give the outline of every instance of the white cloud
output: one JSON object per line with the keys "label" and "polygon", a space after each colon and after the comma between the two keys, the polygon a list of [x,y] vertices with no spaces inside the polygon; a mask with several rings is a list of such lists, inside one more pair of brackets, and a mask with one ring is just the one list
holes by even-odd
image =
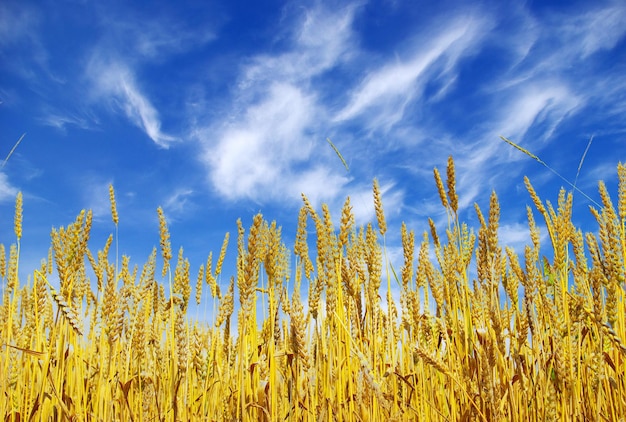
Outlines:
{"label": "white cloud", "polygon": [[185,210],[189,207],[190,203],[190,196],[195,192],[191,189],[187,188],[178,188],[168,197],[166,199],[164,203],[164,207],[168,215],[179,215],[183,214]]}
{"label": "white cloud", "polygon": [[[48,62],[49,56],[48,51],[44,48],[40,34],[42,15],[38,9],[22,2],[1,2],[0,7],[0,60],[3,68],[30,82],[33,90],[38,90],[38,79],[42,70],[50,77],[52,76],[48,69]],[[23,54],[24,50],[27,54]]]}
{"label": "white cloud", "polygon": [[142,28],[137,26],[136,21],[131,24],[135,35],[135,47],[138,53],[147,58],[161,58],[164,54],[168,55],[176,53],[181,53],[205,44],[215,39],[215,35],[211,30],[206,29],[195,31],[185,29],[176,24],[159,24],[153,23]]}
{"label": "white cloud", "polygon": [[[372,184],[357,190],[354,193],[350,192],[351,203],[353,208],[353,212],[357,226],[365,225],[371,221],[377,228],[377,218],[375,212],[373,192]],[[384,214],[386,219],[398,217],[402,210],[402,205],[404,198],[404,192],[396,187],[392,182],[383,182],[379,181],[380,185],[381,198],[383,207]]]}
{"label": "white cloud", "polygon": [[[289,46],[279,53],[254,55],[239,72],[230,107],[226,107],[222,122],[212,122],[194,130],[204,149],[201,158],[206,166],[210,182],[217,192],[229,199],[249,198],[256,201],[296,199],[302,191],[316,204],[323,200],[336,209],[349,194],[360,222],[372,221],[374,217],[370,187],[360,185],[361,177],[377,176],[394,187],[385,194],[384,202],[386,210],[405,210],[403,181],[394,179],[394,169],[425,166],[430,174],[434,162],[445,172],[445,158],[452,152],[457,166],[457,186],[463,211],[482,195],[507,184],[511,177],[524,170],[522,165],[514,168],[505,164],[522,158],[497,136],[504,135],[535,151],[551,140],[561,125],[582,111],[590,99],[588,87],[578,85],[577,71],[567,63],[584,63],[582,44],[591,45],[586,49],[611,48],[613,40],[602,37],[595,41],[587,33],[584,44],[579,33],[568,34],[562,29],[577,19],[571,18],[561,26],[546,25],[544,17],[533,16],[521,6],[513,11],[514,16],[503,17],[498,11],[473,10],[437,21],[423,30],[418,28],[386,55],[368,52],[361,47],[352,26],[356,7],[350,7],[336,12],[319,7],[305,13],[297,23],[283,21],[291,38],[279,44]],[[450,103],[451,115],[458,116],[460,124],[445,128],[435,123],[440,117],[434,109],[457,93],[462,95]],[[350,173],[345,173],[330,149],[318,147],[328,135],[332,138],[350,164]],[[470,63],[480,66],[495,61],[502,71],[487,71],[484,78],[472,74],[478,70],[462,67]],[[391,149],[399,161],[382,165],[376,161]],[[335,69],[345,77],[339,87],[336,77],[326,78]],[[383,140],[367,134],[386,132]],[[553,49],[555,40],[563,47],[557,51]],[[475,86],[462,85],[468,81],[478,81]],[[468,107],[467,116],[463,116],[462,106]],[[407,132],[415,139],[407,142]],[[409,173],[421,174],[417,168]]]}
{"label": "white cloud", "polygon": [[[524,171],[521,165],[511,166],[513,162],[525,161],[531,163],[531,159],[502,141],[498,136],[503,135],[536,154],[540,154],[544,142],[549,142],[554,132],[563,121],[574,114],[581,105],[582,100],[571,92],[563,83],[528,83],[505,89],[498,95],[501,97],[493,108],[487,108],[486,113],[491,109],[492,115],[486,117],[484,124],[478,125],[478,131],[488,135],[477,135],[478,140],[468,139],[461,145],[447,145],[448,150],[454,152],[457,182],[457,190],[459,194],[459,208],[463,210],[469,207],[481,196],[485,195],[491,190],[508,183],[511,178]],[[443,175],[446,169],[440,169]]]}
{"label": "white cloud", "polygon": [[245,69],[239,84],[240,96],[244,90],[251,89],[255,92],[263,87],[263,81],[283,81],[300,82],[305,86],[309,84],[311,78],[322,73],[343,61],[347,61],[352,55],[353,46],[351,24],[354,18],[355,6],[349,6],[336,10],[329,10],[321,5],[305,12],[304,16],[297,19],[293,24],[294,30],[290,42],[291,46],[288,51],[272,56],[263,54],[253,58],[251,65]]}
{"label": "white cloud", "polygon": [[150,17],[143,12],[140,16],[125,6],[118,10],[110,9],[105,11],[100,15],[101,25],[108,28],[101,43],[104,46],[112,44],[117,52],[124,55],[127,59],[132,60],[136,59],[140,60],[161,61],[174,55],[186,52],[215,40],[216,35],[210,18],[202,20],[202,25],[197,27],[187,21],[178,19],[174,16],[166,13],[159,14],[158,18]]}
{"label": "white cloud", "polygon": [[248,198],[257,201],[277,200],[300,201],[300,193],[305,193],[313,203],[332,200],[350,180],[342,173],[343,168],[325,164],[323,151],[331,151],[324,140],[326,136],[319,133],[320,129],[327,131],[324,122],[328,121],[326,108],[322,105],[312,84],[312,79],[342,62],[348,56],[351,43],[351,25],[355,7],[332,10],[319,6],[308,11],[294,23],[288,50],[274,56],[260,55],[251,59],[250,64],[242,69],[230,110],[225,113],[227,122],[214,122],[195,130],[195,134],[202,144],[203,152],[201,158],[207,167],[209,179],[215,190],[228,199]]}
{"label": "white cloud", "polygon": [[[461,58],[471,53],[490,25],[487,21],[474,15],[453,20],[440,30],[423,35],[431,40],[424,49],[421,40],[414,41],[415,51],[408,61],[384,65],[370,72],[354,90],[350,100],[333,119],[331,102],[327,102],[329,94],[340,99],[342,92],[332,93],[312,83],[313,78],[323,77],[327,71],[349,62],[356,57],[366,58],[365,53],[356,46],[351,26],[356,8],[348,7],[337,12],[318,7],[306,13],[294,32],[290,50],[273,56],[263,55],[252,58],[249,65],[243,69],[227,124],[209,125],[210,129],[200,128],[195,133],[202,143],[205,152],[202,158],[207,166],[211,183],[220,194],[231,199],[246,197],[254,200],[279,199],[286,195],[299,199],[299,191],[305,192],[311,201],[337,202],[348,194],[347,188],[350,178],[343,173],[343,168],[325,161],[329,156],[311,148],[316,142],[323,143],[324,135],[317,135],[318,131],[331,132],[351,119],[363,117],[369,125],[387,128],[402,119],[404,107],[417,99],[424,85],[434,79],[440,87],[437,95],[442,98],[455,83],[455,70]],[[401,209],[402,196],[400,192],[386,201],[397,201],[392,209]],[[338,89],[350,90],[350,83]],[[372,214],[364,211],[362,217]]]}
{"label": "white cloud", "polygon": [[306,129],[312,126],[316,107],[314,98],[292,85],[276,83],[272,86],[263,101],[248,108],[240,121],[225,126],[217,135],[217,142],[214,146],[207,139],[204,160],[210,167],[210,178],[213,185],[223,196],[231,199],[246,197],[258,200],[265,198],[275,198],[285,194],[288,186],[305,185],[313,172],[319,177],[325,172],[320,169],[297,172],[292,169],[299,164],[303,165],[311,155],[313,138],[306,134]]}
{"label": "white cloud", "polygon": [[92,121],[97,123],[98,119],[94,116],[84,117],[74,113],[63,114],[55,112],[45,113],[45,115],[39,119],[44,125],[54,127],[64,132],[67,126],[74,126],[83,129],[91,129],[93,126]]}
{"label": "white cloud", "polygon": [[304,70],[310,75],[318,74],[323,71],[336,65],[337,61],[346,60],[350,53],[352,33],[351,27],[356,9],[356,5],[349,5],[337,11],[333,11],[323,8],[309,10],[296,38],[296,46],[303,52],[299,71]]}
{"label": "white cloud", "polygon": [[[441,98],[453,83],[456,75],[451,74],[460,59],[469,53],[490,26],[485,20],[465,17],[464,19],[454,19],[442,30],[419,39],[414,46],[415,51],[410,59],[405,62],[399,60],[395,63],[385,65],[367,74],[360,85],[353,92],[348,103],[336,116],[335,121],[346,121],[367,113],[368,118],[373,118],[376,125],[391,126],[403,118],[406,105],[422,95],[425,84],[429,81],[442,79],[441,88],[436,96]],[[437,74],[433,74],[435,67]]]}
{"label": "white cloud", "polygon": [[[501,134],[540,156],[545,145],[556,139],[557,131],[592,102],[596,104],[605,102],[609,97],[616,97],[611,89],[598,90],[598,83],[605,80],[606,76],[590,74],[583,59],[581,34],[564,31],[564,27],[576,27],[583,17],[577,16],[562,17],[552,25],[532,19],[523,11],[518,11],[522,19],[510,28],[502,38],[497,30],[491,36],[498,47],[514,53],[509,64],[493,80],[478,87],[479,101],[484,101],[477,109],[479,119],[473,133],[465,135],[464,146],[456,148],[455,157],[463,188],[461,207],[470,206],[485,187],[494,188],[507,183],[510,176],[527,171],[523,165],[501,167],[507,163],[524,161],[532,166],[532,160],[498,139]],[[601,90],[606,98],[595,98]],[[501,178],[503,170],[508,177]],[[555,39],[559,47],[555,49]],[[594,118],[590,114],[587,119]]]}
{"label": "white cloud", "polygon": [[344,190],[350,180],[348,177],[335,171],[324,165],[321,164],[308,169],[301,173],[290,175],[291,181],[284,181],[287,183],[285,187],[289,198],[299,198],[302,193],[306,195],[312,206],[318,209],[324,202],[328,203],[332,200],[338,200],[342,198]]}
{"label": "white cloud", "polygon": [[510,104],[501,114],[500,133],[510,137],[522,139],[533,125],[540,123],[546,123],[548,127],[541,138],[548,138],[559,123],[580,105],[580,99],[563,84],[555,81],[546,81],[539,84],[524,84],[509,98]]}
{"label": "white cloud", "polygon": [[17,189],[11,185],[6,174],[0,171],[0,202],[9,201],[13,200],[17,194]]}
{"label": "white cloud", "polygon": [[5,46],[17,43],[26,40],[31,40],[33,36],[33,30],[39,23],[39,14],[31,8],[20,6],[19,8],[13,7],[9,1],[0,5],[0,46]]}
{"label": "white cloud", "polygon": [[[93,218],[97,220],[105,220],[112,221],[111,206],[109,192],[109,186],[112,181],[103,181],[101,178],[92,176],[85,180],[83,186],[83,200],[85,204],[83,208],[87,209],[92,211]],[[116,191],[116,200],[119,202],[119,197]],[[118,212],[119,210],[119,203],[118,206]]]}
{"label": "white cloud", "polygon": [[135,78],[131,69],[122,63],[114,60],[107,60],[97,55],[90,61],[87,71],[93,83],[96,100],[102,99],[111,101],[124,112],[131,122],[141,129],[160,147],[167,148],[178,139],[161,131],[161,123],[158,112],[149,100],[136,84]]}
{"label": "white cloud", "polygon": [[509,224],[502,224],[499,226],[498,235],[500,245],[503,247],[507,246],[512,248],[518,255],[523,255],[524,251],[526,245],[532,245],[530,237],[530,232],[527,224],[517,223],[511,223]]}
{"label": "white cloud", "polygon": [[583,59],[601,50],[611,50],[626,34],[626,27],[623,22],[626,22],[626,8],[623,3],[615,2],[613,6],[589,11],[580,15],[567,19],[562,27],[563,37],[568,40],[572,41],[571,45],[579,49]]}
{"label": "white cloud", "polygon": [[[610,164],[604,163],[598,164],[588,169],[582,168],[584,169],[581,175],[584,175],[583,185],[580,180],[577,187],[583,190],[586,195],[590,196],[600,202],[598,191],[598,181],[602,180],[608,183],[616,180],[618,175],[617,172],[617,163],[618,159],[614,163]],[[606,148],[604,145],[595,145],[590,148]],[[575,199],[578,194],[580,193],[574,192]]]}

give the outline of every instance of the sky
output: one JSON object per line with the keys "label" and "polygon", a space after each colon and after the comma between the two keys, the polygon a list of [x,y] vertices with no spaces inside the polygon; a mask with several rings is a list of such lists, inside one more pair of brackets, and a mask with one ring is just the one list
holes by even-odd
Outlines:
{"label": "sky", "polygon": [[[159,241],[157,206],[162,206],[168,220],[174,255],[182,245],[194,275],[211,250],[218,255],[225,232],[232,233],[226,261],[236,256],[236,222],[239,217],[247,229],[258,212],[282,226],[285,244],[292,246],[303,192],[318,210],[327,202],[337,225],[345,198],[350,197],[358,225],[375,220],[371,190],[374,177],[380,182],[388,229],[386,244],[392,261],[401,259],[400,225],[403,220],[420,240],[430,216],[443,233],[447,222],[433,178],[434,166],[444,174],[449,154],[455,158],[461,220],[476,228],[475,202],[487,213],[490,193],[495,189],[501,204],[500,240],[522,254],[528,239],[526,205],[533,205],[522,181],[526,174],[542,197],[556,203],[560,187],[568,185],[548,169],[499,139],[501,134],[526,148],[598,203],[597,182],[603,179],[617,202],[617,162],[626,160],[626,4],[622,1],[321,1],[92,1],[0,1],[0,241],[7,247],[14,242],[13,223],[15,196],[21,190],[24,200],[20,274],[25,279],[48,253],[51,228],[70,224],[82,208],[94,211],[91,251],[98,251],[115,228],[111,219],[108,186],[114,184],[119,215],[118,249],[140,268]],[[587,198],[574,194],[574,222],[586,231],[595,230]],[[347,163],[346,168],[327,140],[331,140]],[[223,287],[235,268],[224,268]]]}

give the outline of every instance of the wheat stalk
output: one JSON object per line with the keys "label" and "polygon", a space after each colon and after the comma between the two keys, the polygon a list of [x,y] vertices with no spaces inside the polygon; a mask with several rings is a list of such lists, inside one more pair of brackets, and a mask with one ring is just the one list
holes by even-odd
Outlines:
{"label": "wheat stalk", "polygon": [[[526,207],[530,242],[519,255],[498,236],[502,211],[495,191],[491,194],[488,214],[476,206],[477,228],[459,221],[454,162],[449,158],[446,184],[434,177],[448,215],[448,229],[439,234],[432,218],[422,222],[429,225],[416,251],[413,230],[404,222],[396,235],[385,225],[380,188],[373,198],[379,209],[376,219],[357,228],[349,198],[343,204],[340,227],[334,228],[328,204],[318,214],[304,196],[293,243],[294,269],[289,264],[289,251],[280,226],[256,214],[247,233],[239,219],[236,266],[224,269],[227,234],[214,270],[211,253],[196,277],[196,302],[200,302],[204,280],[215,290],[216,308],[211,324],[196,320],[195,305],[187,306],[191,292],[190,264],[180,247],[174,272],[169,271],[171,247],[163,210],[158,209],[161,251],[165,272],[155,275],[157,248],[153,248],[140,273],[128,255],[123,255],[119,269],[108,257],[113,235],[96,254],[87,247],[93,214],[82,211],[71,225],[52,230],[52,248],[27,283],[17,274],[24,269],[20,261],[21,217],[13,220],[17,243],[6,247],[0,243],[0,276],[5,285],[0,304],[0,383],[4,396],[0,403],[0,418],[7,420],[169,420],[537,420],[554,417],[581,420],[616,419],[626,414],[623,362],[626,357],[624,295],[626,171],[618,164],[618,201],[615,207],[605,185],[599,184],[601,204],[590,209],[598,228],[586,235],[572,223],[572,195],[560,190],[555,207],[540,198],[527,180],[528,195],[543,218],[551,241],[547,253],[530,207]],[[387,270],[387,291],[381,291],[386,237],[402,244],[403,267],[397,277],[392,267]],[[223,272],[231,277],[228,288],[220,295],[217,278]],[[47,280],[55,260],[60,280],[58,289]],[[85,254],[94,273],[94,292],[84,266]],[[315,222],[314,240],[307,240],[307,217]],[[399,282],[399,291],[390,288],[391,272]],[[308,241],[315,242],[310,259]]]}

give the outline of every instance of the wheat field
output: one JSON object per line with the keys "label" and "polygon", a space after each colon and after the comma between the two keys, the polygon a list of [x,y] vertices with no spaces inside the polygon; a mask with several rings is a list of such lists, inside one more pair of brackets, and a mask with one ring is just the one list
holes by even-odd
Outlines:
{"label": "wheat field", "polygon": [[[378,182],[372,184],[377,221],[357,228],[348,197],[336,226],[326,205],[316,211],[304,195],[293,251],[286,248],[279,225],[255,214],[249,229],[237,221],[235,266],[231,280],[221,278],[230,234],[193,276],[182,248],[174,258],[166,218],[159,207],[160,244],[140,268],[123,255],[119,263],[111,249],[117,246],[117,232],[99,249],[89,244],[93,213],[83,210],[71,224],[52,231],[50,253],[25,281],[18,278],[22,229],[22,195],[17,195],[14,223],[15,241],[7,248],[0,244],[0,277],[5,286],[0,309],[0,413],[3,421],[447,421],[537,421],[566,420],[614,421],[626,419],[626,325],[625,302],[626,214],[626,166],[618,164],[619,183],[616,208],[603,182],[599,182],[600,206],[589,207],[598,225],[594,233],[584,233],[571,222],[573,195],[561,189],[555,206],[539,197],[527,177],[525,183],[535,208],[526,208],[530,241],[521,255],[499,241],[499,202],[492,192],[488,211],[475,206],[478,228],[459,221],[454,162],[450,156],[444,181],[436,168],[433,175],[449,224],[440,228],[429,218],[430,232],[416,234],[403,223],[401,233],[404,263],[400,269],[390,265],[385,244],[387,226]],[[216,313],[213,321],[194,321],[187,312],[190,301],[215,303]],[[114,189],[110,187],[111,215],[117,231],[118,218]],[[316,233],[308,239],[307,225]]]}

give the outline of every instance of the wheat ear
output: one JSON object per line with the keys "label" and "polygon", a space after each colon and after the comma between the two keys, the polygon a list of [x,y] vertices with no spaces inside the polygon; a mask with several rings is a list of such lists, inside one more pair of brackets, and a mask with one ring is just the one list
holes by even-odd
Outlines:
{"label": "wheat ear", "polygon": [[[529,151],[503,136],[500,136],[501,139],[507,143],[523,153],[536,161],[545,167],[561,179],[576,191],[580,193],[588,200],[594,204],[598,207],[600,207],[600,205],[581,190],[573,183],[571,182],[551,167],[537,156]],[[582,159],[588,153],[586,149]],[[582,164],[582,162],[579,166],[579,171]]]}

